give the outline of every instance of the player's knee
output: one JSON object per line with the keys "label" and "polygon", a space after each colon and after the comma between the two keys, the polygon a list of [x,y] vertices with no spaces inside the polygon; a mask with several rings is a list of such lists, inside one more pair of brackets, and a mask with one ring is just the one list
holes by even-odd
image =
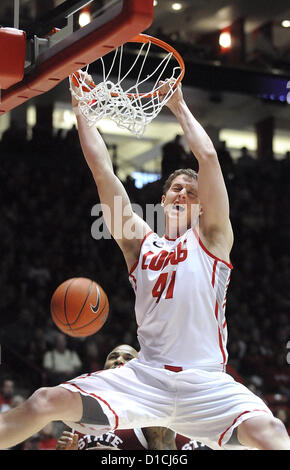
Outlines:
{"label": "player's knee", "polygon": [[26,404],[28,408],[30,413],[36,415],[48,415],[48,416],[52,413],[53,407],[53,403],[54,399],[53,396],[52,389],[47,387],[42,387],[34,392],[31,396],[27,401]]}
{"label": "player's knee", "polygon": [[287,437],[287,432],[285,427],[281,420],[277,418],[273,417],[268,417],[261,422],[261,426],[256,426],[247,428],[247,432],[248,436],[252,442],[256,443],[258,447],[264,448],[274,439],[279,439]]}
{"label": "player's knee", "polygon": [[287,432],[285,426],[281,420],[277,418],[274,417],[269,419],[268,425],[265,430],[265,432],[269,434],[269,436],[273,436],[274,435],[283,437],[287,435]]}
{"label": "player's knee", "polygon": [[43,387],[39,389],[32,395],[28,401],[28,406],[30,406],[31,413],[40,414],[52,420],[80,421],[82,414],[82,401],[79,393],[75,393],[59,386],[54,387]]}

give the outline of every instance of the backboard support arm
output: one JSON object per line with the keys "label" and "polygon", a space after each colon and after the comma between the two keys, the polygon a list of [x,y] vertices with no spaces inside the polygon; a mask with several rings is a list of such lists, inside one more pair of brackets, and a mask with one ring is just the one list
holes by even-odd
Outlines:
{"label": "backboard support arm", "polygon": [[[29,67],[29,73],[25,73],[23,80],[2,92],[0,107],[0,116],[30,99],[50,90],[77,70],[93,62],[128,41],[133,37],[148,28],[152,23],[154,16],[153,0],[124,0],[122,4],[122,10],[117,16],[100,26],[94,20],[95,29],[91,23],[53,45],[50,49],[46,49],[37,58],[37,62],[34,67]],[[72,2],[76,7],[76,1]]]}

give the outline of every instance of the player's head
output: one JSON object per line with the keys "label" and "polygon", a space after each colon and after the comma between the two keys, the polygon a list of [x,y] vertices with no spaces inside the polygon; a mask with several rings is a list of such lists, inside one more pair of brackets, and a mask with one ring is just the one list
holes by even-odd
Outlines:
{"label": "player's head", "polygon": [[192,169],[188,168],[186,169],[178,169],[173,172],[169,175],[164,183],[163,188],[163,195],[167,195],[166,194],[171,185],[173,180],[178,176],[182,175],[186,175],[189,178],[197,182],[198,175],[197,172]]}
{"label": "player's head", "polygon": [[55,348],[60,352],[64,352],[67,346],[67,340],[65,335],[61,333],[57,333],[55,341]]}
{"label": "player's head", "polygon": [[116,368],[127,363],[129,361],[138,356],[138,354],[136,350],[132,347],[131,346],[126,344],[122,344],[113,349],[108,355],[105,362],[104,367],[104,369],[109,369]]}
{"label": "player's head", "polygon": [[163,189],[162,201],[161,203],[164,208],[166,219],[166,223],[176,227],[178,231],[196,225],[199,217],[202,212],[198,195],[198,186],[197,173],[191,169],[180,169],[173,172],[167,179],[164,184]]}
{"label": "player's head", "polygon": [[2,390],[1,390],[3,397],[7,399],[12,397],[14,393],[14,381],[11,379],[6,378],[6,379],[3,380],[2,385]]}

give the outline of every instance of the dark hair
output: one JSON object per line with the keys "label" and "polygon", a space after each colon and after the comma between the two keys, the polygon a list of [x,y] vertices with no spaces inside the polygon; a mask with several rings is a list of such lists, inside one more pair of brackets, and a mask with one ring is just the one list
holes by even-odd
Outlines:
{"label": "dark hair", "polygon": [[197,180],[198,175],[197,172],[189,168],[185,169],[180,169],[176,170],[172,173],[169,176],[166,180],[163,186],[163,194],[165,195],[171,185],[173,180],[178,176],[183,174],[195,180]]}

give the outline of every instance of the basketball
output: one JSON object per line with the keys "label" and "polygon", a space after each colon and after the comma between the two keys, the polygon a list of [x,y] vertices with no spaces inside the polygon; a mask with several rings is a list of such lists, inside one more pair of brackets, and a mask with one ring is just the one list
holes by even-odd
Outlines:
{"label": "basketball", "polygon": [[81,278],[72,278],[59,285],[53,294],[51,300],[50,308],[53,321],[58,328],[64,333],[73,337],[84,337],[92,335],[99,331],[107,320],[109,309],[109,302],[106,294],[100,285],[91,279],[79,277]]}

